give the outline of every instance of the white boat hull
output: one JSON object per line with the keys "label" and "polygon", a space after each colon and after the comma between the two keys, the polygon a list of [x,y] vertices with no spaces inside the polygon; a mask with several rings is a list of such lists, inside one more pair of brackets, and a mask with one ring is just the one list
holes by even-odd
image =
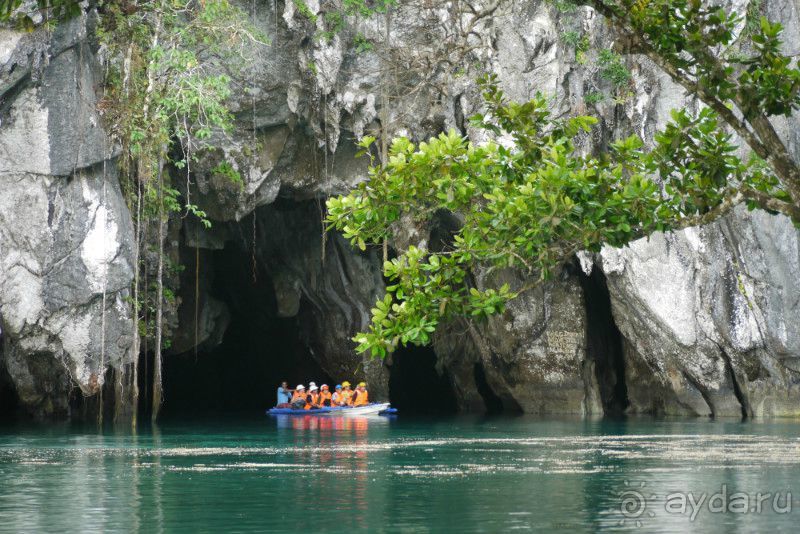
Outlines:
{"label": "white boat hull", "polygon": [[389,408],[391,404],[387,403],[376,403],[357,407],[346,408],[329,412],[328,415],[341,416],[352,416],[375,415]]}

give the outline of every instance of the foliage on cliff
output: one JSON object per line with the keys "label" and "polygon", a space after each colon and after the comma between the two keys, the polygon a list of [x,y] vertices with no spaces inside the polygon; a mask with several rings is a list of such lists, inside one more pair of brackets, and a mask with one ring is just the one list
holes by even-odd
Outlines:
{"label": "foliage on cliff", "polygon": [[[262,43],[266,39],[251,26],[248,15],[226,0],[172,0],[163,2],[141,3],[134,12],[114,1],[100,4],[101,22],[98,34],[108,60],[104,105],[113,133],[123,146],[123,165],[135,164],[138,180],[148,185],[159,172],[158,163],[171,163],[178,169],[186,169],[201,151],[214,149],[216,138],[227,133],[233,125],[227,101],[231,93],[231,74],[239,72],[252,52],[252,44]],[[187,198],[179,199],[176,188],[169,186],[165,192],[168,209],[192,213],[205,221],[203,212]]]}
{"label": "foliage on cliff", "polygon": [[[17,0],[4,1],[0,5],[0,22],[14,22],[23,29],[33,30],[84,15],[95,22],[97,42],[106,77],[99,108],[115,143],[120,149],[119,162],[121,182],[135,225],[135,277],[132,290],[134,355],[140,355],[140,342],[144,340],[146,354],[149,342],[155,355],[153,378],[153,417],[157,416],[161,388],[160,365],[162,347],[166,345],[163,335],[163,307],[175,298],[164,280],[176,268],[163,253],[169,216],[196,216],[206,226],[210,225],[203,210],[190,199],[192,163],[205,151],[213,150],[220,139],[229,133],[233,120],[229,107],[233,76],[239,73],[266,40],[252,25],[250,15],[228,0],[98,0],[87,4],[74,0],[40,0],[36,3]],[[239,175],[224,161],[217,169],[234,179]],[[130,387],[137,388],[136,365]]]}
{"label": "foliage on cliff", "polygon": [[[739,16],[694,1],[672,0],[633,3],[626,0],[617,2],[590,2],[620,30],[630,51],[644,53],[707,106],[696,115],[676,110],[666,128],[656,135],[653,150],[644,150],[642,141],[634,136],[614,142],[607,153],[596,155],[577,154],[573,140],[595,122],[591,117],[552,119],[541,95],[524,104],[507,101],[492,78],[483,83],[487,114],[475,118],[475,124],[504,141],[476,145],[451,132],[415,146],[408,138],[395,139],[383,167],[373,163],[369,180],[347,195],[328,200],[328,222],[361,248],[391,240],[401,224],[427,225],[442,209],[457,215],[463,222],[449,246],[439,252],[412,245],[383,266],[390,283],[385,298],[377,302],[368,331],[355,336],[359,351],[382,357],[404,343],[426,344],[439,323],[458,316],[484,317],[502,311],[505,303],[530,287],[477,287],[470,273],[508,268],[522,269],[540,283],[579,250],[598,251],[603,244],[622,246],[639,237],[712,221],[742,203],[787,215],[800,224],[800,171],[768,119],[774,115],[789,115],[800,106],[800,72],[792,59],[781,54],[781,26],[764,20],[751,33],[751,53],[717,54],[732,42]],[[728,131],[733,130],[752,151],[750,157],[741,159],[739,143]],[[373,140],[368,138],[361,143],[366,150]]]}
{"label": "foliage on cliff", "polygon": [[[134,325],[134,353],[139,354],[139,338],[153,335],[154,363],[152,418],[156,419],[161,401],[161,353],[163,345],[163,308],[169,292],[164,283],[166,263],[164,256],[165,227],[170,212],[198,217],[206,227],[210,225],[203,210],[191,202],[191,165],[201,153],[215,148],[215,140],[227,134],[232,125],[232,116],[226,104],[231,93],[231,74],[246,63],[246,55],[254,52],[266,39],[253,28],[247,14],[227,0],[162,0],[154,2],[130,3],[104,2],[99,5],[102,23],[97,33],[108,57],[105,106],[111,130],[122,148],[120,166],[136,227],[137,269],[133,287]],[[148,227],[155,227],[156,267],[138,261],[147,246]],[[153,269],[154,288],[141,283],[140,270]],[[178,191],[177,180],[186,181],[183,196]]]}
{"label": "foliage on cliff", "polygon": [[0,0],[0,22],[7,21],[12,21],[19,27],[30,31],[36,26],[36,20],[47,21],[58,21],[79,15],[81,11],[80,0],[37,0],[27,9],[23,6],[24,0]]}

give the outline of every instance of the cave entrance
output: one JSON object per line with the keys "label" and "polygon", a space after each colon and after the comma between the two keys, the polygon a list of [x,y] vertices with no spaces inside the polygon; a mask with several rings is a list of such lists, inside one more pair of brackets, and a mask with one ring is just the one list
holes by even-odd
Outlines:
{"label": "cave entrance", "polygon": [[610,296],[605,275],[595,267],[589,276],[581,273],[580,278],[585,300],[587,323],[587,355],[595,364],[595,373],[605,414],[609,416],[622,416],[629,405],[625,375],[625,366],[623,344],[623,338],[613,318]]}
{"label": "cave entrance", "polygon": [[389,401],[404,414],[455,414],[458,410],[457,399],[450,380],[446,373],[440,374],[436,368],[437,356],[432,347],[409,346],[400,348],[392,354],[392,362],[389,375]]}
{"label": "cave entrance", "polygon": [[19,416],[21,412],[21,408],[18,396],[6,368],[6,363],[3,358],[3,337],[0,333],[0,422],[8,422],[16,420]]}
{"label": "cave entrance", "polygon": [[[265,409],[275,405],[276,389],[282,380],[288,381],[291,387],[312,380],[319,385],[331,381],[310,354],[308,346],[303,340],[297,317],[285,318],[279,316],[271,276],[258,263],[254,278],[252,256],[238,245],[230,243],[223,249],[208,253],[210,261],[206,260],[213,270],[209,295],[226,305],[230,313],[230,322],[219,345],[208,349],[191,350],[181,354],[170,354],[164,357],[163,377],[164,383],[164,403],[162,413],[165,418],[186,415],[200,416],[226,414],[263,414]],[[187,271],[194,273],[193,259],[185,262]]]}

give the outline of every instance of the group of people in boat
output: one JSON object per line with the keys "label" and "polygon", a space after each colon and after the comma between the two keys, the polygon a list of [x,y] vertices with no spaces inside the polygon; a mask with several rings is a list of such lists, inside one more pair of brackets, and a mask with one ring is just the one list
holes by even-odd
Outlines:
{"label": "group of people in boat", "polygon": [[336,385],[332,392],[327,384],[322,384],[319,388],[314,382],[310,382],[308,389],[302,384],[297,385],[295,389],[289,389],[288,384],[285,380],[277,390],[277,402],[276,407],[281,408],[303,409],[307,410],[325,407],[355,407],[369,405],[369,397],[365,382],[360,382],[355,389],[351,388],[350,382],[346,381]]}

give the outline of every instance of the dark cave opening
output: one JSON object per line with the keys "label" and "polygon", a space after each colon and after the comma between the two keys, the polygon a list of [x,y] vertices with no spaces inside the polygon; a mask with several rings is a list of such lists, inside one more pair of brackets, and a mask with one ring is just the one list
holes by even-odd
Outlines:
{"label": "dark cave opening", "polygon": [[12,387],[4,383],[1,383],[3,379],[1,377],[0,380],[0,422],[4,422],[14,420],[19,416],[20,412],[19,400]]}
{"label": "dark cave opening", "polygon": [[22,410],[19,399],[6,369],[5,361],[3,359],[3,338],[0,334],[0,422],[6,422],[16,420],[20,415]]}
{"label": "dark cave opening", "polygon": [[629,405],[625,373],[625,365],[622,335],[613,318],[610,295],[605,275],[595,267],[589,276],[581,273],[580,278],[585,300],[587,323],[587,357],[595,363],[595,373],[605,414],[609,416],[619,416],[624,414]]}
{"label": "dark cave opening", "polygon": [[458,412],[458,403],[450,380],[446,373],[440,374],[436,368],[437,357],[435,352],[431,347],[404,346],[392,354],[392,362],[389,375],[389,399],[393,406],[405,414],[452,414]]}
{"label": "dark cave opening", "polygon": [[164,394],[163,417],[192,415],[196,416],[239,413],[255,414],[275,405],[276,389],[283,380],[289,381],[290,387],[313,380],[319,385],[330,380],[310,354],[307,344],[303,341],[297,317],[279,317],[272,281],[268,273],[259,264],[254,277],[252,259],[249,252],[229,243],[224,249],[209,253],[213,272],[210,295],[226,304],[230,313],[230,322],[220,344],[210,349],[200,349],[165,356],[163,370]]}

